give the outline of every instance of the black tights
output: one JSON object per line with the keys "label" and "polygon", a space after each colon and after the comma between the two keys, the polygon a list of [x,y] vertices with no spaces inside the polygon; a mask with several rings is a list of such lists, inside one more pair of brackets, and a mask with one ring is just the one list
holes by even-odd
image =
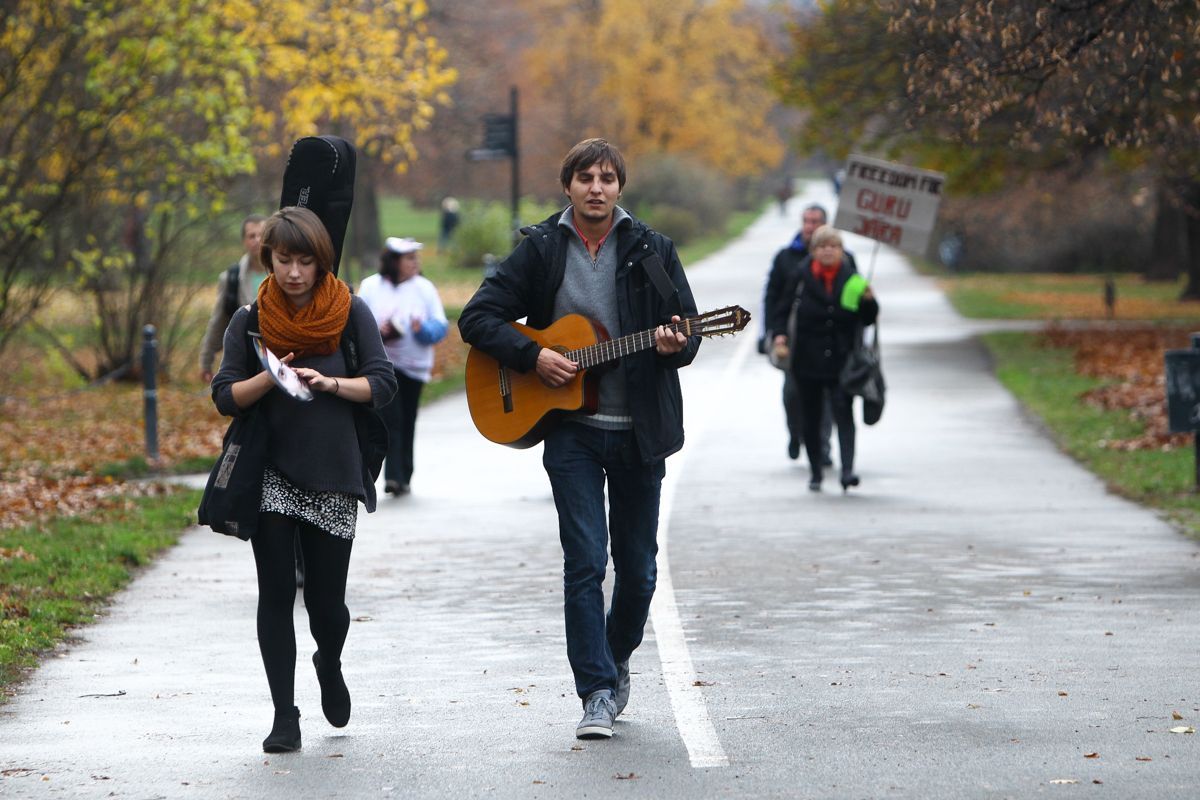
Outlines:
{"label": "black tights", "polygon": [[825,390],[829,392],[833,420],[837,427],[842,476],[853,474],[856,434],[852,408],[853,397],[845,393],[835,384],[827,384],[820,381],[797,379],[796,384],[799,395],[804,429],[804,442],[813,476],[822,475],[822,441],[820,435],[820,427]]}
{"label": "black tights", "polygon": [[345,593],[352,541],[334,536],[311,525],[277,513],[265,512],[259,516],[259,528],[252,538],[258,581],[257,634],[274,707],[277,713],[289,712],[294,705],[294,687],[297,650],[293,618],[296,589],[295,544],[298,538],[306,569],[303,594],[311,631],[325,664],[339,663],[349,627],[349,611],[345,604]]}

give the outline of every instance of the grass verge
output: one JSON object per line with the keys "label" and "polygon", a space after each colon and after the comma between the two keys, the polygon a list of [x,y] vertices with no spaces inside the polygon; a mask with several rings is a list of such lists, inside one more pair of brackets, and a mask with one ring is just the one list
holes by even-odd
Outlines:
{"label": "grass verge", "polygon": [[1200,494],[1196,493],[1194,452],[1190,447],[1167,450],[1119,450],[1106,447],[1107,442],[1137,436],[1142,426],[1124,411],[1100,409],[1083,401],[1080,395],[1103,384],[1102,380],[1076,374],[1072,349],[1043,346],[1037,333],[992,333],[983,338],[995,360],[997,376],[1028,410],[1040,419],[1058,446],[1102,479],[1113,492],[1162,512],[1194,538],[1200,538]]}
{"label": "grass verge", "polygon": [[[1025,319],[1094,320],[1105,319],[1106,313],[1103,297],[1105,275],[1084,274],[1009,274],[980,273],[974,274],[939,275],[938,282],[956,309],[965,316],[980,319]],[[1116,289],[1116,299],[1113,319],[1122,320],[1159,321],[1197,320],[1200,316],[1200,302],[1182,302],[1178,299],[1183,290],[1185,279],[1173,282],[1148,282],[1136,274],[1112,275]]]}
{"label": "grass verge", "polygon": [[64,518],[39,526],[0,530],[0,698],[6,698],[28,668],[36,667],[39,657],[70,635],[72,628],[91,621],[112,595],[130,581],[136,569],[150,562],[156,553],[175,543],[184,529],[193,523],[200,492],[172,486],[161,495],[130,500],[124,507],[103,512],[96,519]]}

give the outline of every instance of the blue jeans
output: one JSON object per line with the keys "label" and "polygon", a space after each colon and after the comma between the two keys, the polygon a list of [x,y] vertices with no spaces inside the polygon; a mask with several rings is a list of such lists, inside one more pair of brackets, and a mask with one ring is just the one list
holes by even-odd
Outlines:
{"label": "blue jeans", "polygon": [[[626,660],[641,642],[656,582],[657,529],[661,482],[665,474],[665,463],[642,464],[632,431],[608,431],[568,421],[556,427],[545,439],[543,463],[549,477],[559,518],[559,532],[564,555],[564,598],[567,650],[579,697],[584,698],[598,689],[616,689],[616,664]],[[603,585],[611,546],[614,576],[612,605],[605,615]],[[609,508],[607,520],[604,505],[604,486],[608,482]]]}

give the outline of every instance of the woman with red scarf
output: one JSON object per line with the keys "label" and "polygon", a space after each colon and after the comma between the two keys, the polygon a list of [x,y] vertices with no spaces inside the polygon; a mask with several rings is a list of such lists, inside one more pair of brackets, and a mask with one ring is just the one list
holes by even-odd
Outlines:
{"label": "woman with red scarf", "polygon": [[[396,380],[371,311],[331,271],[336,252],[322,221],[309,209],[287,206],[268,219],[262,230],[262,261],[270,273],[259,288],[256,303],[236,310],[225,333],[223,362],[210,387],[218,411],[232,417],[258,406],[258,420],[269,432],[258,527],[251,538],[258,579],[257,634],[274,708],[274,724],[262,747],[266,753],[288,752],[300,749],[299,711],[293,703],[297,649],[292,616],[296,591],[294,546],[298,541],[306,566],[304,600],[317,650],[312,656],[325,717],[336,728],[348,724],[352,702],[340,666],[350,618],[344,598],[359,501],[371,512],[375,507],[374,481],[364,464],[355,428],[354,403],[369,403],[377,408],[387,403],[396,391]],[[264,345],[292,368],[313,395],[304,402],[278,388],[269,373],[258,368],[249,342],[254,316]],[[358,347],[358,369],[351,375],[340,341],[344,334],[352,336]]]}
{"label": "woman with red scarf", "polygon": [[781,301],[770,311],[769,329],[788,332],[774,336],[774,346],[788,348],[791,369],[799,391],[805,428],[804,439],[811,470],[809,489],[820,492],[823,478],[819,430],[822,392],[830,392],[834,420],[837,426],[841,461],[841,484],[844,491],[861,483],[854,471],[855,427],[852,410],[852,397],[841,390],[838,378],[847,357],[861,337],[863,328],[876,320],[879,307],[864,279],[845,261],[841,235],[831,226],[823,225],[814,232],[810,243],[811,253],[790,278],[780,295]]}

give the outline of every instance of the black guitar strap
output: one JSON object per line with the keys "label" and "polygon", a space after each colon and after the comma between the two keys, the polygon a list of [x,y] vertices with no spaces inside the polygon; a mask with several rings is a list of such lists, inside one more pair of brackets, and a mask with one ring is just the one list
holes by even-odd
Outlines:
{"label": "black guitar strap", "polygon": [[655,285],[659,293],[669,305],[673,301],[680,318],[685,316],[679,296],[679,291],[672,283],[666,273],[662,260],[658,254],[654,253],[642,261],[643,269]]}

